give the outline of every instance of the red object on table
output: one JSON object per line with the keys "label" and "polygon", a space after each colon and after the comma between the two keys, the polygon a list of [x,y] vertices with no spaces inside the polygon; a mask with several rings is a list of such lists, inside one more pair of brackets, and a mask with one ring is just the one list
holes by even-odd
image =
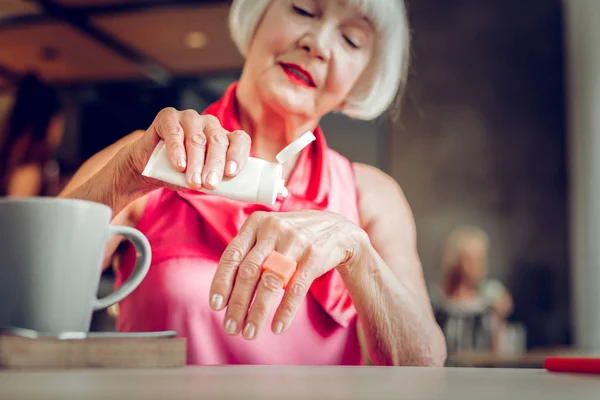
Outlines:
{"label": "red object on table", "polygon": [[544,365],[545,369],[552,372],[573,373],[596,374],[600,375],[600,358],[584,357],[555,356],[546,358]]}

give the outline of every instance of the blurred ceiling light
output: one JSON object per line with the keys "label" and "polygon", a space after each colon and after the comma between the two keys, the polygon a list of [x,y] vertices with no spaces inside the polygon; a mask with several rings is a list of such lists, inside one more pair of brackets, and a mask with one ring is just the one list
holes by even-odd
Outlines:
{"label": "blurred ceiling light", "polygon": [[200,49],[205,47],[208,41],[207,36],[203,33],[199,31],[191,31],[186,34],[184,42],[186,46],[191,49]]}

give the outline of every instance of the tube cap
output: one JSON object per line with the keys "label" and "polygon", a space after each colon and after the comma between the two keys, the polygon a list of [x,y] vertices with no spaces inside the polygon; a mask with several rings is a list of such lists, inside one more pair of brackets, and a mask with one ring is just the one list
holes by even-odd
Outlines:
{"label": "tube cap", "polygon": [[283,164],[301,151],[316,139],[313,133],[309,131],[307,132],[292,142],[277,154],[276,158],[279,163]]}
{"label": "tube cap", "polygon": [[285,187],[285,181],[282,177],[282,172],[283,166],[280,164],[270,163],[266,163],[262,169],[255,201],[260,204],[273,205],[276,200],[278,195],[282,195],[282,197],[287,197],[288,193]]}

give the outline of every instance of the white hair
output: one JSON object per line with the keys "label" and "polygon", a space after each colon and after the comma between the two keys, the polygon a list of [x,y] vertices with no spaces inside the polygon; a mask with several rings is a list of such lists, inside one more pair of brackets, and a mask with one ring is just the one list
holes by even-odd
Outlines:
{"label": "white hair", "polygon": [[[349,0],[348,4],[358,7],[374,24],[377,31],[377,38],[374,54],[366,70],[350,93],[341,112],[355,119],[370,120],[378,117],[390,107],[405,85],[408,72],[410,37],[406,12],[403,0]],[[242,55],[246,56],[257,26],[271,0],[233,0],[229,16],[229,28],[232,39]]]}

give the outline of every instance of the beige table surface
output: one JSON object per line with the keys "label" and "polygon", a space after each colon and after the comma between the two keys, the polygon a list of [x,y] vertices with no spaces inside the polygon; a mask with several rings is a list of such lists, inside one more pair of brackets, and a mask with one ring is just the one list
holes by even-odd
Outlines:
{"label": "beige table surface", "polygon": [[0,371],[0,399],[144,399],[238,399],[242,400],[289,399],[456,399],[462,400],[479,399],[538,399],[551,400],[600,399],[600,376],[590,376],[554,374],[541,370],[532,370],[449,368],[319,367],[234,366],[217,367],[190,367],[182,369],[148,370],[87,370],[34,372]]}

